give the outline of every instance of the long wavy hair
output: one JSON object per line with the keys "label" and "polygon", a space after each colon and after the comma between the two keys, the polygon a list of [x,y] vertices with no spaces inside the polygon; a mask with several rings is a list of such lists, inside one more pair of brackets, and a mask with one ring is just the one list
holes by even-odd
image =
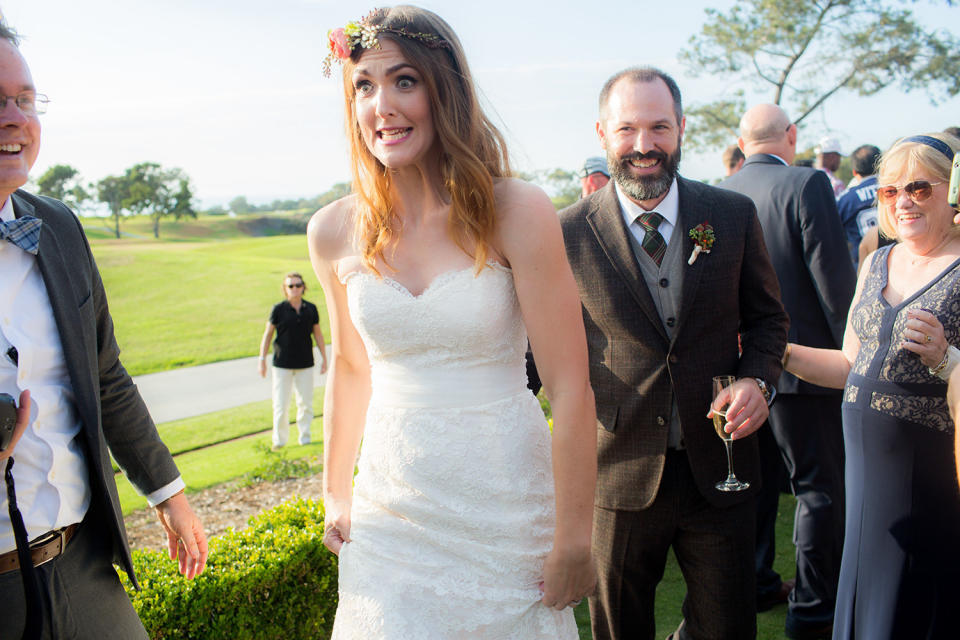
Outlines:
{"label": "long wavy hair", "polygon": [[[936,181],[947,182],[951,174],[952,162],[947,156],[931,146],[918,142],[908,141],[901,139],[893,144],[880,158],[877,169],[878,184],[883,185],[889,184],[898,177],[922,169],[931,174]],[[891,238],[899,239],[895,217],[895,205],[891,203],[887,205],[878,204],[878,225],[882,233]],[[954,154],[960,151],[960,139],[946,133],[935,132],[923,135],[937,139],[947,145]],[[960,226],[954,224],[949,231],[954,235],[960,235]]]}
{"label": "long wavy hair", "polygon": [[[378,40],[388,39],[397,45],[405,58],[420,74],[428,92],[434,129],[440,143],[442,180],[451,202],[449,227],[452,238],[463,251],[474,258],[477,272],[483,268],[487,260],[490,239],[495,227],[496,210],[493,179],[511,175],[504,137],[483,113],[478,100],[476,88],[459,39],[444,19],[427,10],[405,4],[391,8],[373,10],[367,23],[417,33],[435,34],[450,44],[448,48],[430,48],[417,40],[386,32],[378,33]],[[352,74],[365,49],[358,46],[342,66],[347,136],[351,152],[354,194],[358,195],[355,216],[355,235],[364,265],[375,272],[377,258],[387,263],[383,251],[400,237],[400,221],[391,202],[392,173],[371,153],[362,137],[357,115]]]}

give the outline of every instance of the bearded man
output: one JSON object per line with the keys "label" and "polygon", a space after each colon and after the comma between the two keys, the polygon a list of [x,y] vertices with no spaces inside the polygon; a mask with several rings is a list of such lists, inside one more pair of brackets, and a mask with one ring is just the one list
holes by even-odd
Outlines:
{"label": "bearded man", "polygon": [[[630,68],[611,77],[601,91],[597,134],[607,154],[612,180],[607,186],[560,213],[568,257],[578,282],[588,340],[590,372],[598,416],[598,471],[593,544],[599,575],[598,593],[590,601],[594,639],[652,639],[654,635],[654,596],[672,546],[687,583],[682,622],[671,637],[705,639],[753,638],[756,634],[754,579],[755,494],[760,482],[755,431],[765,422],[786,341],[787,320],[754,205],[748,198],[677,176],[684,121],[679,88],[668,74],[653,68]],[[743,491],[723,492],[716,485],[728,475],[725,449],[710,420],[713,376],[735,375],[728,411],[736,475],[751,486]]]}

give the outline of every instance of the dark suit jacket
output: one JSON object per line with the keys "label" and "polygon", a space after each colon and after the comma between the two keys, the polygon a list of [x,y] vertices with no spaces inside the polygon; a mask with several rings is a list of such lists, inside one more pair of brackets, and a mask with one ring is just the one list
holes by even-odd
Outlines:
{"label": "dark suit jacket", "polygon": [[[808,346],[835,349],[840,348],[848,311],[856,285],[856,275],[850,259],[833,192],[828,178],[823,172],[808,168],[786,166],[775,157],[767,154],[755,154],[746,159],[740,171],[718,185],[748,196],[754,201],[765,239],[780,285],[782,300],[790,319],[789,341]],[[776,384],[779,393],[811,393],[830,394],[838,392],[801,381],[785,371]]]}
{"label": "dark suit jacket", "polygon": [[18,190],[12,196],[15,216],[33,215],[43,221],[37,260],[56,321],[82,427],[80,435],[85,453],[93,499],[109,519],[107,526],[113,534],[114,557],[136,584],[110,457],[110,452],[135,487],[146,494],[165,486],[178,476],[178,470],[168,450],[161,440],[141,396],[121,363],[102,282],[84,233],[76,216],[61,202]]}
{"label": "dark suit jacket", "polygon": [[[747,198],[678,177],[680,233],[672,240],[681,242],[684,261],[695,246],[686,232],[703,221],[712,225],[717,239],[711,252],[684,266],[681,301],[672,340],[668,339],[628,239],[613,183],[560,212],[567,254],[579,286],[588,343],[590,374],[598,414],[598,475],[596,505],[606,508],[636,510],[650,506],[657,492],[664,467],[672,394],[676,394],[684,442],[699,491],[717,507],[741,501],[760,487],[756,436],[734,443],[735,469],[738,477],[751,483],[750,491],[723,494],[713,487],[727,475],[724,445],[706,416],[712,399],[712,376],[728,374],[774,381],[781,372],[780,360],[786,341],[787,319],[780,302],[776,277],[767,254],[753,205]],[[738,333],[742,334],[743,354],[738,355]]]}

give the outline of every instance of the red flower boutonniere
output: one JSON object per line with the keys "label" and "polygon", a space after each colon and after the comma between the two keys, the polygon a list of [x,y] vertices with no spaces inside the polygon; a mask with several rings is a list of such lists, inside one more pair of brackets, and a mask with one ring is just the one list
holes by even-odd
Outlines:
{"label": "red flower boutonniere", "polygon": [[712,226],[706,221],[699,224],[695,227],[689,230],[688,234],[694,243],[694,248],[688,260],[688,265],[693,265],[700,253],[709,253],[716,240]]}

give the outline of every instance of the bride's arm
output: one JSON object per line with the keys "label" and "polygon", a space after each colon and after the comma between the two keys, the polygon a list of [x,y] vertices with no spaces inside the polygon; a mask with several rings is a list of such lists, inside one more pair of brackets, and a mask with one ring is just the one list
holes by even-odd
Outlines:
{"label": "bride's arm", "polygon": [[596,420],[593,394],[589,381],[587,351],[581,306],[575,281],[566,257],[560,225],[553,205],[540,189],[516,180],[498,183],[498,221],[495,246],[510,263],[522,313],[544,389],[550,401],[554,420],[552,447],[556,502],[556,524],[553,548],[544,567],[544,604],[560,609],[593,592],[595,573],[590,553],[596,470]]}
{"label": "bride's arm", "polygon": [[323,426],[323,495],[325,511],[325,527],[324,544],[337,555],[343,543],[350,541],[350,514],[354,469],[359,450],[370,392],[370,370],[365,348],[348,312],[345,287],[338,278],[333,266],[349,246],[349,237],[344,209],[349,206],[344,198],[315,213],[307,229],[311,262],[324,292],[330,324],[332,358],[329,364],[324,397]]}

